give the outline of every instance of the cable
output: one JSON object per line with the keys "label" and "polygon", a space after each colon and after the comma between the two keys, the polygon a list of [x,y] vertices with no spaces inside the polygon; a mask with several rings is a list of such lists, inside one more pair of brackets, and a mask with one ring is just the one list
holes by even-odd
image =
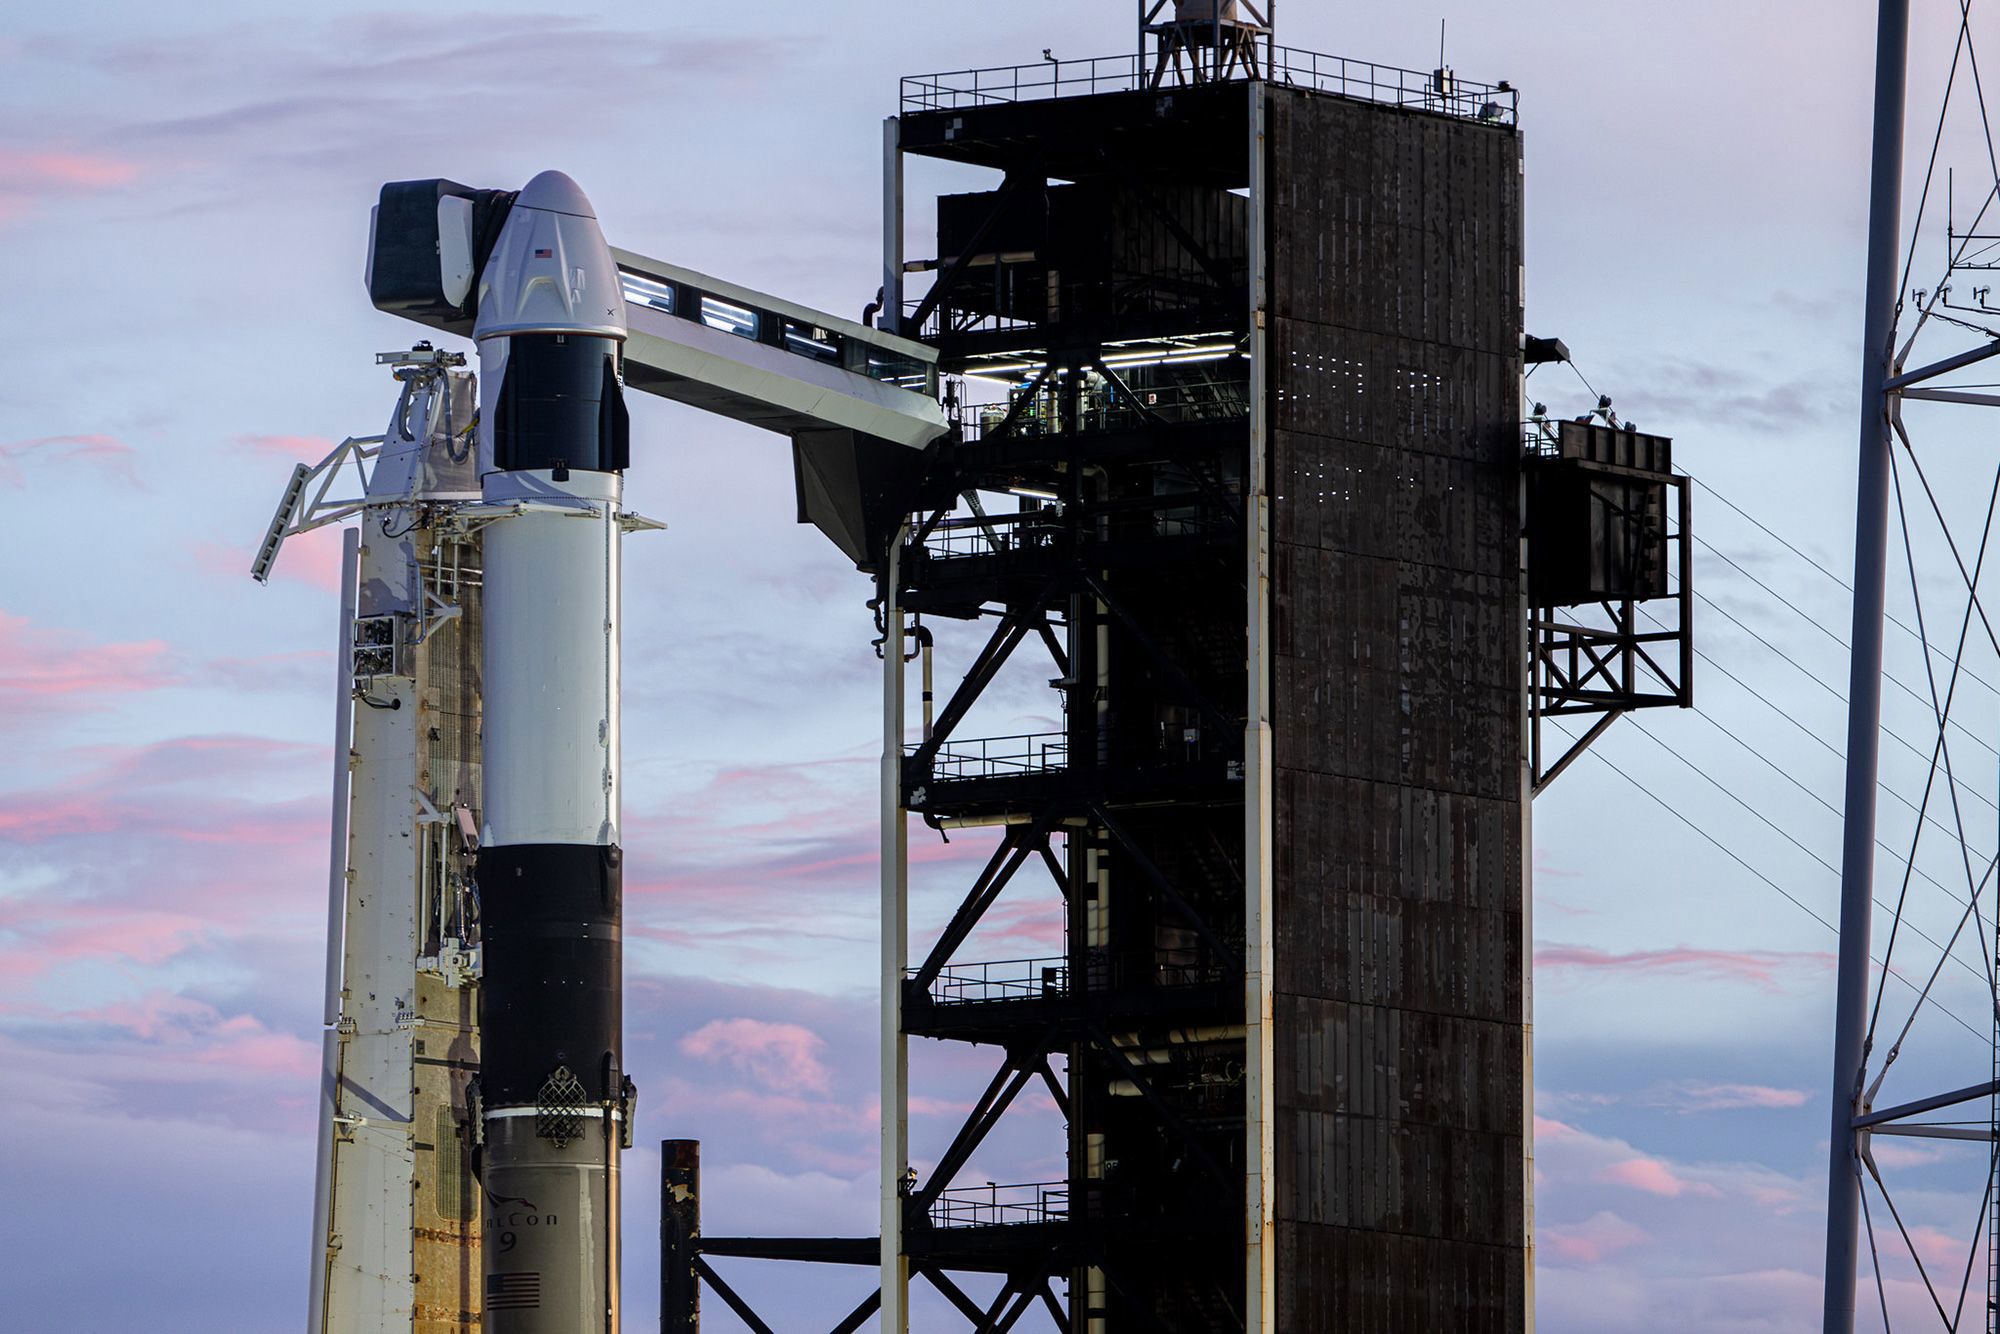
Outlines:
{"label": "cable", "polygon": [[[1692,650],[1700,660],[1742,689],[1746,693],[1792,725],[1838,760],[1845,763],[1845,753],[1822,737],[1810,727],[1724,666],[1697,645]],[[1913,813],[1921,814],[1917,805],[1899,792],[1885,784],[1878,784],[1882,792],[1896,800]],[[1968,794],[1999,814],[2000,806],[1975,789],[1967,789]],[[1634,609],[1651,624],[1662,629],[1668,628],[1642,606]],[[1953,832],[1938,824],[1939,829],[1949,835]]]}
{"label": "cable", "polygon": [[[1843,703],[1847,703],[1847,696],[1841,690],[1819,677],[1710,598],[1697,589],[1694,596]],[[1966,738],[2000,759],[2000,750],[1959,724],[1951,721],[1947,713],[1946,725],[1955,726]],[[1927,705],[1935,711],[1935,705],[1916,692],[1907,684],[1885,672],[1884,677],[1919,703]],[[1922,752],[1912,743],[1883,724],[1882,732],[1923,759]]]}
{"label": "cable", "polygon": [[[1693,651],[1696,656],[1799,729],[1838,759],[1845,761],[1845,753],[1827,741],[1805,724],[1715,660],[1713,656],[1698,646],[1694,646]],[[1807,671],[1778,650],[1771,649],[1842,702],[1846,702],[1845,695]],[[1926,760],[1925,755],[1912,744],[1883,724],[1880,729],[1884,735],[1895,741],[1921,760]],[[1968,788],[1968,794],[1999,814],[2000,805],[1977,790]],[[1914,812],[1918,808],[1905,797],[1882,784],[1882,789]],[[1665,624],[1641,607],[1636,607],[1639,614],[1656,627],[1666,630]],[[1755,631],[1746,631],[1756,638]],[[1768,647],[1773,647],[1759,638]]]}
{"label": "cable", "polygon": [[[1754,574],[1700,535],[1691,533],[1692,539],[1757,587],[1823,633],[1843,650],[1852,652],[1849,641]],[[2000,688],[1967,669],[1961,669],[1964,676],[2000,698]],[[1914,691],[1901,680],[1885,672],[1885,677],[1913,695]],[[1922,641],[1923,637],[1911,629],[1910,634]],[[1698,590],[1696,595],[1706,601],[1710,600]],[[1940,650],[1933,650],[1941,657],[1949,658]]]}
{"label": "cable", "polygon": [[[1659,795],[1639,782],[1599,751],[1592,749],[1585,753],[1610,769],[1657,804],[1665,811],[1742,868],[1837,936],[1839,931],[1832,923],[1725,845]],[[1934,998],[1928,998],[1928,1003],[1981,1040],[1990,1041],[1990,1035],[1980,1033],[1953,1011]],[[1567,729],[1552,723],[1556,729],[1572,740],[1576,739]],[[1898,979],[1915,991],[1915,985],[1899,975],[1891,973]]]}
{"label": "cable", "polygon": [[[1634,719],[1633,723],[1636,730],[1660,747],[1686,767],[1733,801],[1771,830],[1836,877],[1840,874],[1839,869],[1765,815],[1745,799],[1704,770]],[[1949,947],[1912,925],[1909,930],[1958,963],[1982,983],[1986,981],[1984,974],[1975,972],[1961,959],[1948,953]],[[1885,911],[1893,911],[1878,899],[1875,905]],[[1954,900],[1960,908],[1967,906],[1964,902]],[[1901,912],[1892,913],[1900,918]],[[1915,871],[1914,865],[1909,870]]]}
{"label": "cable", "polygon": [[[1791,553],[1851,595],[1853,591],[1851,584],[1730,500],[1706,480],[1684,471],[1685,475],[1711,496]],[[1885,621],[1921,643],[1923,639],[1914,628],[1895,616],[1885,612]],[[1967,676],[2000,696],[2000,687],[1967,671]],[[1697,535],[1694,540],[1714,548]]]}
{"label": "cable", "polygon": [[[1773,761],[1717,719],[1697,707],[1693,711],[1726,737],[1835,817],[1840,819],[1842,812],[1783,767]],[[1905,867],[1949,897],[1958,906],[1965,907],[1965,901],[1957,899],[1954,890],[1926,872],[1913,866],[1909,859],[1877,837],[1875,844],[1896,865]],[[1955,841],[1958,835],[1927,814],[1925,821]],[[1634,725],[1686,763],[1685,757],[1679,755],[1634,719]],[[1988,857],[1989,876],[1997,859]]]}

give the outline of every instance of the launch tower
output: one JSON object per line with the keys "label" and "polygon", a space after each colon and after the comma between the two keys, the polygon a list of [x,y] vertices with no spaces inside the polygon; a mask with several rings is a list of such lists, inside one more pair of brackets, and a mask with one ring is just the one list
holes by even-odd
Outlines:
{"label": "launch tower", "polygon": [[[1520,523],[1521,170],[1507,91],[1337,64],[1272,70],[1272,80],[1174,85],[1043,102],[966,96],[951,78],[909,81],[892,151],[990,168],[998,188],[937,200],[937,278],[901,306],[903,329],[938,348],[942,370],[1007,381],[1007,401],[971,419],[887,577],[895,607],[946,633],[986,634],[987,648],[902,763],[900,806],[927,821],[1004,821],[1002,845],[942,937],[909,953],[896,1000],[901,1035],[988,1042],[1004,1054],[990,1096],[894,1220],[910,1263],[980,1254],[1024,1294],[1066,1277],[1076,1330],[1333,1328],[1521,1330],[1529,1302],[1526,659]],[[1067,1071],[1068,1179],[1039,1188],[1040,1226],[956,1205],[953,1174],[1012,1092],[1055,1067]],[[1010,873],[1052,859],[1069,921],[1064,956],[999,970],[955,949]],[[1048,652],[1066,726],[1059,735],[999,741],[962,735],[957,723],[1009,652]],[[992,523],[958,511],[961,494],[1010,491],[1034,497]]]}
{"label": "launch tower", "polygon": [[[853,1330],[879,1300],[883,1330],[908,1329],[910,1284],[925,1281],[979,1329],[1007,1330],[1037,1309],[1071,1331],[1525,1331],[1533,1312],[1529,823],[1531,796],[1623,711],[1690,702],[1686,486],[1672,475],[1669,443],[1598,414],[1558,423],[1522,401],[1524,366],[1568,357],[1559,340],[1526,338],[1522,310],[1522,162],[1513,89],[1280,48],[1248,5],[1168,18],[1154,5],[1135,56],[908,77],[885,136],[884,325],[935,350],[941,375],[1000,387],[992,403],[957,402],[957,433],[929,449],[921,482],[870,541],[884,663],[882,1233],[877,1239],[703,1238],[669,1247],[668,1330],[692,1327],[686,1254],[881,1263],[881,1291],[835,1327]],[[976,1044],[992,1056],[992,1079],[947,1145],[912,1157],[910,1039]],[[1067,1124],[1064,1176],[1015,1186],[965,1180],[968,1165],[1025,1089],[1045,1087]],[[908,839],[981,828],[1000,832],[941,933],[910,940]],[[967,949],[1000,894],[1034,883],[1065,924],[1060,955],[994,962]],[[1002,674],[1029,660],[1056,691],[1057,730],[992,737],[967,724]],[[917,199],[907,185],[932,160],[986,171],[990,188]],[[956,642],[972,666],[933,699],[931,653]],[[905,255],[906,214],[934,220],[934,247]],[[955,1274],[1000,1275],[998,1295],[975,1303]],[[700,1258],[695,1267],[741,1316],[749,1306]]]}

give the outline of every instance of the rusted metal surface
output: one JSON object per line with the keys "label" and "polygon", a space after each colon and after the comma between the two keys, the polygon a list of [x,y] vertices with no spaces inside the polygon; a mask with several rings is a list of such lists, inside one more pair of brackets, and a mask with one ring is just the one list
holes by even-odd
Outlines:
{"label": "rusted metal surface", "polygon": [[1520,143],[1509,129],[1272,88],[1270,139],[1273,633],[1277,1297],[1279,1330],[1502,1332],[1528,1328],[1523,835],[1523,690],[1518,533]]}
{"label": "rusted metal surface", "polygon": [[482,1268],[482,1202],[461,1128],[467,1117],[465,1095],[467,1080],[477,1068],[477,1043],[471,988],[448,988],[440,977],[418,974],[416,1006],[424,1021],[413,1049],[413,1083],[416,1093],[413,1270],[416,1279],[412,1329],[417,1334],[460,1334],[480,1327]]}

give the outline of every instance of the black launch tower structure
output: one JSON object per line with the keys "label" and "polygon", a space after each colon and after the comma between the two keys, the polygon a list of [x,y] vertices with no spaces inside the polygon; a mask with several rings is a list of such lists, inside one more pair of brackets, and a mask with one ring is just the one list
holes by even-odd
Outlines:
{"label": "black launch tower structure", "polygon": [[[910,470],[874,469],[856,445],[851,495],[868,520],[894,720],[903,720],[898,674],[948,638],[975,648],[970,669],[901,741],[885,791],[885,1207],[882,1239],[704,1238],[669,1248],[676,1332],[693,1328],[692,1268],[743,1318],[762,1325],[708,1257],[751,1256],[882,1265],[885,1287],[833,1327],[902,1326],[900,1284],[927,1280],[978,1329],[1008,1330],[1034,1312],[1073,1333],[1524,1331],[1532,1314],[1529,805],[1546,765],[1539,729],[1579,713],[1572,739],[1632,708],[1689,703],[1685,489],[1663,438],[1573,421],[1524,423],[1523,361],[1566,357],[1559,344],[1523,335],[1521,154],[1512,89],[1286,50],[1263,30],[1227,71],[1133,56],[906,79],[887,134],[884,323],[937,349],[941,372],[1005,386]],[[935,1163],[908,1167],[902,1046],[910,1037],[977,1044],[995,1057],[991,1082]],[[998,844],[936,939],[901,941],[903,830],[998,828]],[[957,1179],[1010,1104],[1040,1085],[1068,1126],[1063,1179],[1005,1187]],[[965,951],[983,914],[1024,875],[1045,883],[1065,926],[1060,955],[993,963]],[[1060,698],[1060,729],[1028,736],[975,736],[965,721],[1005,667],[1033,657]],[[992,188],[937,197],[934,253],[904,256],[905,162],[916,157],[986,169]],[[974,1302],[954,1274],[1001,1274],[997,1296]]]}

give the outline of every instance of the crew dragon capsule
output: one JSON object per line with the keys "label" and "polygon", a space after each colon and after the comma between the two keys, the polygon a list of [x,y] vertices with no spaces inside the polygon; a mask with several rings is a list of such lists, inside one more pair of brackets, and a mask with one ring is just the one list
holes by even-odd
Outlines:
{"label": "crew dragon capsule", "polygon": [[630,1143],[634,1090],[622,1062],[620,774],[620,544],[626,527],[651,526],[621,510],[629,433],[619,364],[628,326],[618,271],[587,197],[567,175],[545,171],[515,195],[434,180],[385,185],[371,237],[369,287],[377,307],[475,337],[479,361],[478,448],[483,557],[483,796],[476,867],[482,946],[479,1076],[467,1106],[485,1211],[483,1317],[486,1334],[575,1334],[619,1328],[619,1152]]}

